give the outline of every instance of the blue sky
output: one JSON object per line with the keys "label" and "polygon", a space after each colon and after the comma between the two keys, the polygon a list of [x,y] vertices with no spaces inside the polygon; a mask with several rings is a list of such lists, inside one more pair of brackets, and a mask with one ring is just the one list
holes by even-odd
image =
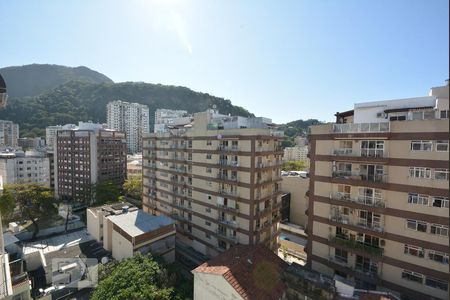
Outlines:
{"label": "blue sky", "polygon": [[441,85],[448,78],[449,52],[449,9],[447,0],[354,0],[265,1],[235,0],[110,0],[36,1],[0,0],[0,67],[33,63],[48,63],[72,66],[84,65],[103,73],[115,81],[139,81],[186,86],[195,90],[226,98],[260,116],[270,117],[278,123],[304,118],[332,120],[335,112],[347,110],[356,102],[401,98],[426,95],[430,87]]}

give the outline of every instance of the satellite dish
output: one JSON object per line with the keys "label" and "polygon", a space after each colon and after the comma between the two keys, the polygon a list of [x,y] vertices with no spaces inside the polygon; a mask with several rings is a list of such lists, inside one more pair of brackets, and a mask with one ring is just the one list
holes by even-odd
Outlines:
{"label": "satellite dish", "polygon": [[101,259],[101,263],[104,264],[108,263],[109,261],[108,257],[102,257]]}

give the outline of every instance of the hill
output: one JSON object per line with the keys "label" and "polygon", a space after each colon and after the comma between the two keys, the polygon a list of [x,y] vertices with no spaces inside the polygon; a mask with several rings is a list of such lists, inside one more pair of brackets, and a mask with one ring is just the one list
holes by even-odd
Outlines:
{"label": "hill", "polygon": [[[244,116],[253,116],[250,112],[241,107],[232,105],[231,101],[204,93],[196,92],[185,87],[163,85],[159,84],[129,82],[121,83],[94,83],[75,81],[71,81],[35,97],[9,98],[6,108],[0,111],[0,119],[12,120],[20,125],[20,136],[45,136],[45,126],[72,123],[83,121],[106,122],[106,104],[113,100],[121,100],[140,103],[148,106],[150,111],[150,124],[153,124],[154,112],[156,108],[183,109],[192,112],[203,111],[215,105],[221,113]],[[8,92],[9,87],[7,83]]]}
{"label": "hill", "polygon": [[279,130],[283,130],[286,137],[284,141],[283,142],[283,147],[290,147],[294,145],[294,138],[297,136],[307,136],[309,130],[309,126],[314,125],[322,124],[325,123],[320,121],[316,119],[300,120],[302,119],[290,122],[280,125]]}
{"label": "hill", "polygon": [[31,96],[37,96],[44,92],[71,81],[82,81],[92,83],[113,83],[113,81],[106,76],[100,73],[83,66],[75,67],[70,67],[58,65],[42,64],[33,64],[29,65],[5,67],[0,69],[0,73],[3,77],[6,83],[8,90],[9,98]]}

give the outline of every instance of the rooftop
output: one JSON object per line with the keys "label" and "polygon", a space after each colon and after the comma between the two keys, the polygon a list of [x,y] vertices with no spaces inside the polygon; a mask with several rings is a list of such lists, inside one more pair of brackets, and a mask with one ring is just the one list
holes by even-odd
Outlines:
{"label": "rooftop", "polygon": [[236,245],[218,256],[194,269],[192,273],[205,273],[218,275],[222,275],[235,290],[245,299],[278,299],[282,297],[285,292],[286,288],[285,284],[281,281],[281,274],[289,265],[281,259],[267,248],[262,245],[251,246],[247,245]]}
{"label": "rooftop", "polygon": [[155,230],[175,223],[175,221],[168,217],[162,215],[158,216],[154,216],[147,213],[141,210],[137,210],[131,212],[125,213],[118,215],[112,215],[108,217],[108,219],[132,237],[138,236],[144,233],[150,232]]}

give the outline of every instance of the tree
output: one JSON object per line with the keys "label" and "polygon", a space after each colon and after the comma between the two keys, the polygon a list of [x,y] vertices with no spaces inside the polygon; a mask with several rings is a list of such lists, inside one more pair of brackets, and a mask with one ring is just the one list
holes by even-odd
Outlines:
{"label": "tree", "polygon": [[305,170],[310,167],[307,161],[299,160],[297,161],[288,161],[283,163],[282,170],[285,171],[298,171]]}
{"label": "tree", "polygon": [[124,182],[123,187],[125,194],[126,195],[132,198],[137,199],[141,199],[143,186],[142,183],[142,175],[136,175],[132,176],[128,176],[130,177]]}
{"label": "tree", "polygon": [[107,266],[100,266],[99,275],[100,280],[91,297],[92,300],[99,300],[108,299],[112,300],[119,299],[176,299],[177,297],[166,269],[162,268],[150,255],[142,255],[138,253],[131,258],[122,261],[112,267]]}
{"label": "tree", "polygon": [[52,190],[42,185],[34,184],[15,184],[5,187],[5,194],[9,194],[13,196],[14,201],[19,208],[22,218],[30,220],[34,225],[33,238],[35,238],[39,231],[39,226],[36,220],[47,218],[50,216],[57,214],[58,210],[57,201],[54,197]]}
{"label": "tree", "polygon": [[4,191],[0,196],[0,213],[4,221],[11,219],[12,216],[14,212],[15,204],[15,200],[13,195],[10,190],[6,189],[6,186]]}
{"label": "tree", "polygon": [[94,203],[90,203],[88,204],[100,205],[117,202],[123,200],[123,191],[121,186],[110,181],[103,181],[92,185],[91,189],[93,194],[92,199]]}

